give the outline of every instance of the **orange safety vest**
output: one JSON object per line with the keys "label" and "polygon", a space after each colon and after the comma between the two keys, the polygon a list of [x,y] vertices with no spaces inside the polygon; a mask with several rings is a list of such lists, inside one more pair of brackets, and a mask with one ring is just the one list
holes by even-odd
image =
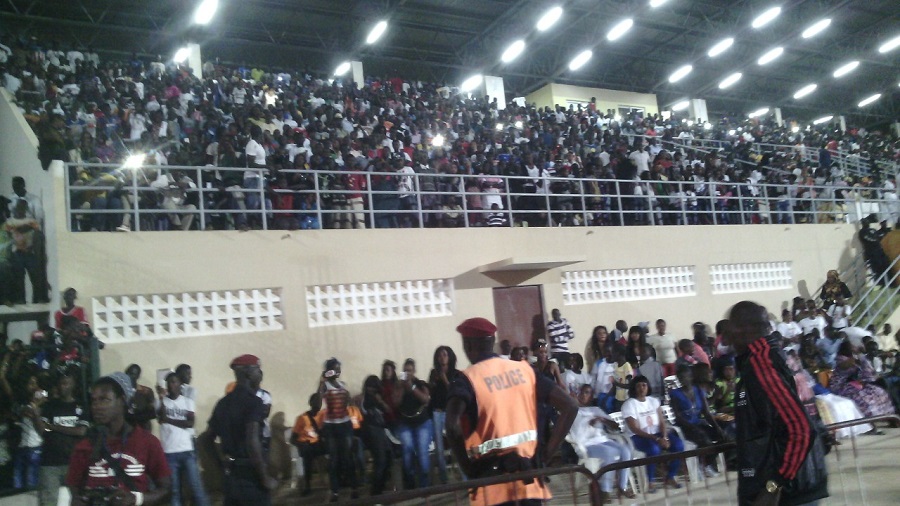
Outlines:
{"label": "orange safety vest", "polygon": [[348,405],[348,412],[352,426],[353,430],[360,430],[362,422],[364,418],[359,408],[353,405]]}
{"label": "orange safety vest", "polygon": [[[536,380],[534,370],[525,362],[512,361],[495,357],[476,363],[463,371],[473,387],[478,410],[476,427],[466,439],[465,444],[469,458],[474,460],[514,452],[525,458],[533,458],[537,450],[538,438]],[[539,478],[526,486],[521,480],[476,489],[471,497],[471,505],[489,506],[517,500],[532,499],[551,499],[551,494]]]}

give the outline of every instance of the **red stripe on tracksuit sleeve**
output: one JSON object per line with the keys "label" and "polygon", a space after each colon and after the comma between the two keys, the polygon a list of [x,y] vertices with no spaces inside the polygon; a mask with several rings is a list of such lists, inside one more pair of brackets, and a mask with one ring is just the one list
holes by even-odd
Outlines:
{"label": "red stripe on tracksuit sleeve", "polygon": [[784,458],[778,472],[784,479],[793,479],[801,466],[809,450],[810,440],[810,429],[808,421],[798,403],[792,402],[790,392],[777,372],[768,357],[769,349],[768,342],[764,345],[760,345],[757,353],[751,353],[751,363],[760,381],[762,388],[775,407],[780,418],[785,422],[788,432],[788,438]]}

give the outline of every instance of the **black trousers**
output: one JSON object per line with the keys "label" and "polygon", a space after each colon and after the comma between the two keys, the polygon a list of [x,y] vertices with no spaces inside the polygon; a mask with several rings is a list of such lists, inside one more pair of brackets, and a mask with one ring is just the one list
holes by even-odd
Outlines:
{"label": "black trousers", "polygon": [[270,492],[261,486],[257,478],[247,478],[233,474],[225,476],[224,485],[224,506],[271,506],[271,499]]}

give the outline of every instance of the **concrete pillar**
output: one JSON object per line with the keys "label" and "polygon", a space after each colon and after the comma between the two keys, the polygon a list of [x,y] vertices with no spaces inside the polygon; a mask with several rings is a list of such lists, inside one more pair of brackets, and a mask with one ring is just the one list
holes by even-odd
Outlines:
{"label": "concrete pillar", "polygon": [[188,43],[187,46],[189,50],[189,55],[186,63],[190,68],[194,76],[198,79],[202,79],[202,63],[200,46],[196,43]]}
{"label": "concrete pillar", "polygon": [[496,99],[498,109],[501,110],[505,109],[506,103],[504,82],[502,77],[494,76],[489,76],[485,75],[483,81],[483,94],[488,97],[488,100]]}
{"label": "concrete pillar", "polygon": [[359,61],[351,61],[352,78],[356,85],[358,89],[362,88],[364,86],[365,80],[363,69],[363,64]]}
{"label": "concrete pillar", "polygon": [[900,137],[900,122],[894,122],[892,125],[893,132],[896,137]]}
{"label": "concrete pillar", "polygon": [[783,127],[784,125],[781,108],[774,108],[774,112],[777,126],[779,127]]}
{"label": "concrete pillar", "polygon": [[846,132],[847,129],[846,124],[846,120],[845,116],[842,115],[838,117],[839,119],[840,128],[842,132]]}
{"label": "concrete pillar", "polygon": [[702,99],[691,99],[690,104],[688,108],[690,119],[699,123],[705,123],[709,121],[707,109],[706,101]]}

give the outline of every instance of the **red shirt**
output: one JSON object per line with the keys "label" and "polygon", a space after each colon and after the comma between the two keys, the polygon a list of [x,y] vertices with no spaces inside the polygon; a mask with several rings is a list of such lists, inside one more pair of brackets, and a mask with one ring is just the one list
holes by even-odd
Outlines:
{"label": "red shirt", "polygon": [[[148,478],[152,478],[155,483],[171,474],[159,440],[143,428],[136,426],[126,439],[124,450],[121,438],[109,436],[107,440],[107,447],[110,455],[118,460],[125,473],[130,476],[139,492],[148,492]],[[117,487],[126,489],[123,483],[115,478],[114,473],[103,458],[91,463],[92,447],[91,438],[86,438],[77,443],[71,456],[65,482],[67,486],[74,488]]]}
{"label": "red shirt", "polygon": [[55,319],[55,328],[59,330],[62,326],[62,318],[65,316],[72,316],[76,318],[82,322],[87,322],[85,312],[83,307],[78,306],[74,306],[72,310],[68,312],[64,312],[63,310],[57,310],[54,315]]}

